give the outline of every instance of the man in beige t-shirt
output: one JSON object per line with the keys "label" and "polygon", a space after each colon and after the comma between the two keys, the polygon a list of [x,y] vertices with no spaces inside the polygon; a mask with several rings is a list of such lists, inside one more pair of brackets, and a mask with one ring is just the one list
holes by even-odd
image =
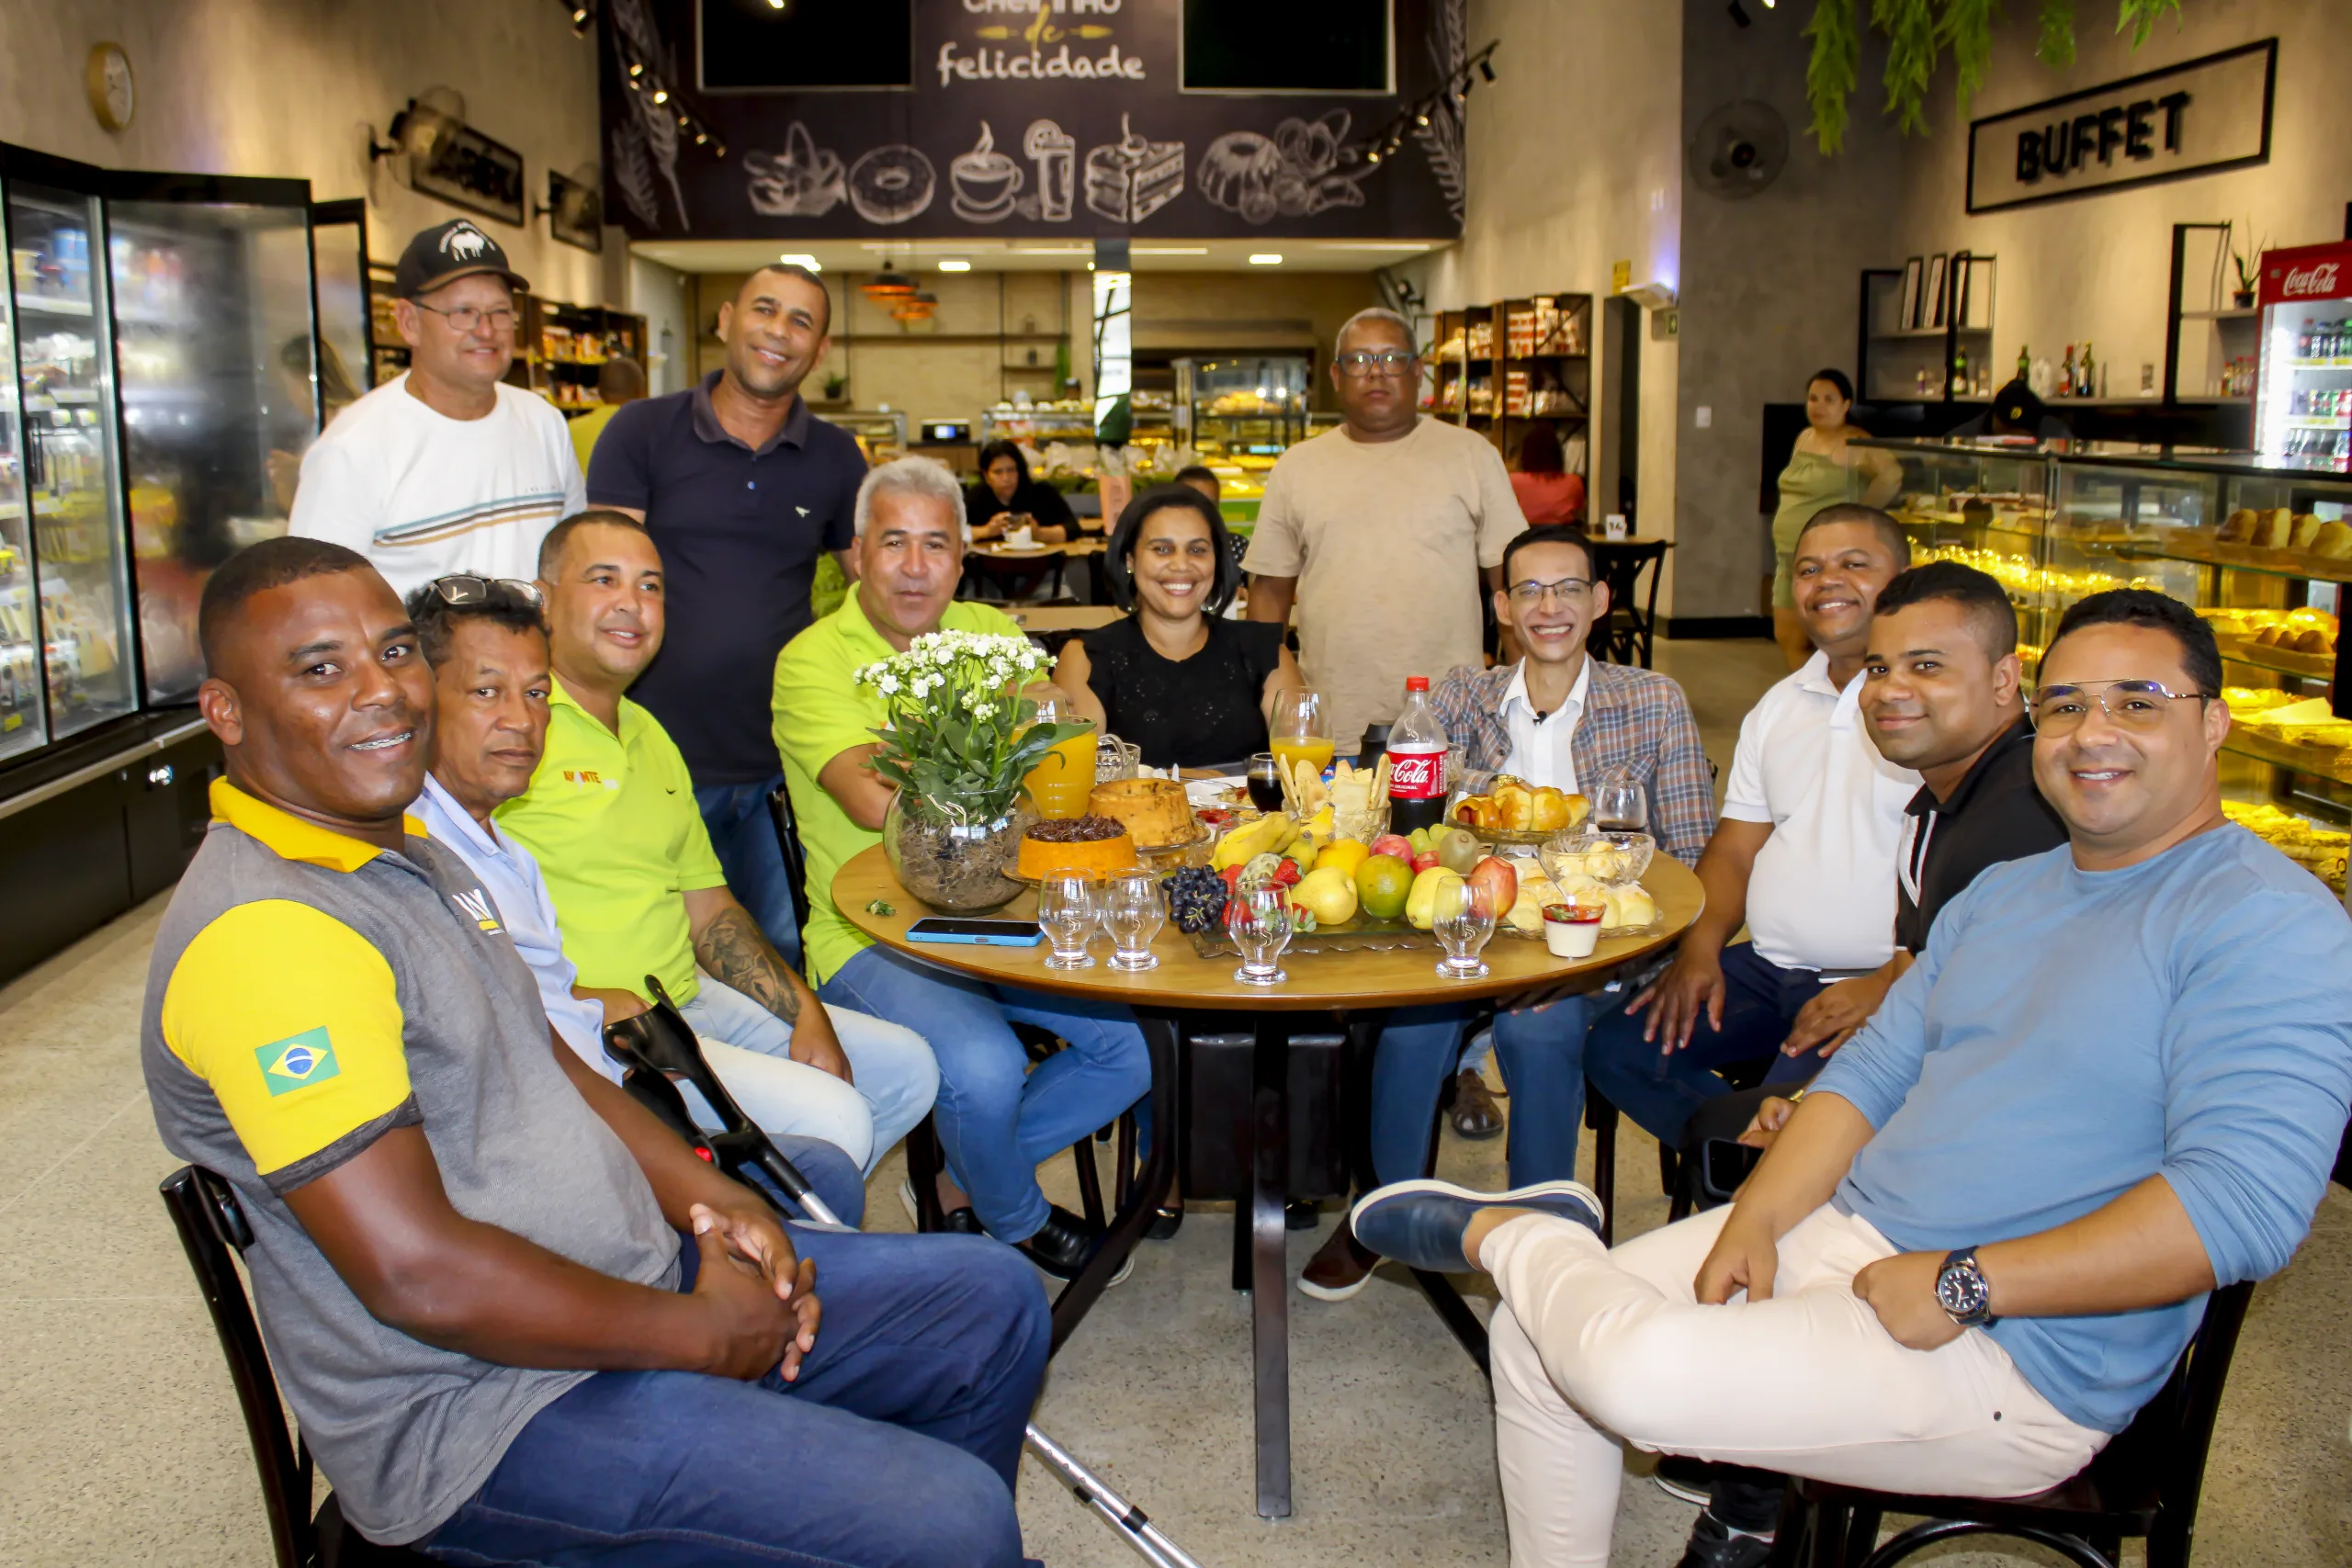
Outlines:
{"label": "man in beige t-shirt", "polygon": [[1280,623],[1298,605],[1301,669],[1324,701],[1339,754],[1354,754],[1365,726],[1395,719],[1408,675],[1440,678],[1455,667],[1482,663],[1482,571],[1490,585],[1508,541],[1526,526],[1499,454],[1477,433],[1418,415],[1419,364],[1409,325],[1393,311],[1360,311],[1340,330],[1330,373],[1346,423],[1284,452],[1268,477],[1245,567],[1252,575],[1248,618]]}

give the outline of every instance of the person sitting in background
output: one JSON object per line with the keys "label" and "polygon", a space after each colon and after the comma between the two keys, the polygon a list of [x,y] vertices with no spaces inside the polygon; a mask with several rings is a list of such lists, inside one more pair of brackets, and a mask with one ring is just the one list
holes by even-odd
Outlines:
{"label": "person sitting in background", "polygon": [[[618,1084],[625,1070],[604,1048],[605,1010],[597,1001],[576,992],[577,970],[562,951],[559,919],[537,863],[519,841],[499,831],[492,816],[498,807],[526,792],[544,752],[552,685],[548,640],[536,593],[528,585],[457,576],[437,581],[412,593],[407,607],[420,649],[434,672],[435,701],[431,770],[413,808],[435,843],[458,856],[481,879],[538,988],[539,1000],[559,1038],[594,1070]],[[771,1129],[770,1139],[810,1180],[833,1213],[847,1224],[858,1224],[865,1205],[863,1173],[850,1153],[820,1140]],[[678,1086],[701,1126],[716,1131],[718,1119],[690,1083]]]}
{"label": "person sitting in background", "polygon": [[[1860,721],[1861,672],[1871,640],[1876,597],[1908,561],[1909,542],[1895,521],[1877,509],[1842,502],[1815,513],[1798,540],[1793,579],[1805,634],[1820,649],[1800,669],[1771,688],[1743,720],[1718,826],[1696,866],[1706,905],[1679,942],[1672,965],[1623,1010],[1599,1020],[1588,1045],[1584,1066],[1593,1086],[1669,1148],[1678,1145],[1692,1112],[1724,1089],[1716,1068],[1765,1063],[1767,1081],[1801,1081],[1819,1068],[1818,1050],[1792,1057],[1779,1055],[1803,1009],[1829,983],[1874,972],[1891,957],[1899,840],[1919,775],[1881,756]],[[1730,942],[1744,922],[1751,940]]]}
{"label": "person sitting in background", "polygon": [[1032,479],[1025,457],[1017,443],[1000,438],[983,445],[978,456],[978,479],[963,491],[964,516],[973,540],[1000,539],[1012,530],[1027,527],[1035,544],[1059,544],[1080,537],[1087,531],[1057,489]]}
{"label": "person sitting in background", "polygon": [[[2352,924],[2327,887],[2222,814],[2217,761],[2231,723],[2212,629],[2184,604],[2147,590],[2094,593],[2068,608],[2049,642],[2033,702],[2033,776],[2067,827],[2069,846],[1991,867],[1943,909],[1921,954],[1861,1032],[1831,1061],[1733,1203],[1604,1249],[1592,1195],[1565,1183],[1490,1199],[1429,1181],[1372,1193],[1357,1206],[1358,1231],[1385,1254],[1424,1269],[1488,1271],[1503,1298],[1490,1325],[1498,1460],[1514,1563],[1604,1562],[1616,1517],[1624,1447],[1758,1464],[1825,1482],[1903,1494],[2022,1497],[2074,1476],[2159,1392],[2199,1325],[2209,1292],[2279,1271],[2310,1229],[2352,1100]],[[1752,1540],[1717,1563],[1760,1563],[1770,1546]]]}
{"label": "person sitting in background", "polygon": [[1510,476],[1513,491],[1530,526],[1583,525],[1586,505],[1586,484],[1581,476],[1566,472],[1563,447],[1555,427],[1548,422],[1539,421],[1530,426],[1521,441],[1517,465]]}
{"label": "person sitting in background", "polygon": [[1213,469],[1204,465],[1194,464],[1182,468],[1174,477],[1174,482],[1196,490],[1213,503],[1220,502],[1222,494],[1221,480]]}
{"label": "person sitting in background", "polygon": [[[1820,988],[1800,1010],[1782,1053],[1829,1057],[1876,1012],[1893,986],[1924,951],[1942,910],[1990,866],[2053,850],[2066,841],[2065,826],[2033,782],[2033,733],[2026,722],[2016,614],[2003,587],[1989,575],[1956,562],[1935,560],[1897,574],[1877,598],[1859,705],[1864,725],[1883,758],[1918,772],[1923,784],[1910,803],[1897,869],[1894,954],[1880,971]],[[1775,1473],[1726,1469],[1712,1476],[1712,1498],[1693,1531],[1690,1562],[1732,1568],[1754,1553],[1731,1551],[1735,1537],[1768,1538],[1778,1516],[1786,1480]],[[1765,1147],[1793,1109],[1784,1084],[1719,1096],[1692,1113],[1682,1139],[1686,1179],[1695,1182],[1708,1140],[1733,1140]]]}
{"label": "person sitting in background", "polygon": [[402,810],[423,788],[435,716],[435,685],[398,597],[356,551],[288,536],[251,546],[211,575],[202,595],[200,714],[221,745],[228,774],[210,787],[215,818],[157,930],[141,1023],[141,1067],[163,1143],[230,1184],[254,1233],[243,1253],[278,1384],[347,1521],[363,1539],[465,1563],[547,1563],[586,1550],[608,1562],[764,1562],[1010,1568],[1023,1561],[1012,1484],[1049,1348],[1050,1319],[1033,1271],[1001,1248],[961,1238],[878,1236],[781,1225],[754,1192],[725,1178],[557,1039],[485,886]]}
{"label": "person sitting in background", "polygon": [[[1585,650],[1588,628],[1608,613],[1608,589],[1594,581],[1591,548],[1579,530],[1547,525],[1521,532],[1508,544],[1500,569],[1507,586],[1494,595],[1496,615],[1528,651],[1521,661],[1487,670],[1454,669],[1435,689],[1432,704],[1468,773],[1508,772],[1530,784],[1574,793],[1615,768],[1641,781],[1658,849],[1687,864],[1699,860],[1713,825],[1712,775],[1688,702],[1673,680],[1649,671],[1600,662]],[[1514,1186],[1573,1176],[1584,1100],[1583,1049],[1588,1027],[1606,997],[1580,992],[1537,1005],[1502,1008],[1495,1015],[1493,1043],[1512,1099],[1508,1162]],[[1408,1179],[1425,1168],[1439,1097],[1448,1076],[1457,1072],[1467,1009],[1442,1005],[1396,1010],[1381,1033],[1375,1054],[1371,1099],[1371,1148],[1374,1175],[1383,1182]],[[1301,1291],[1320,1300],[1343,1300],[1363,1288],[1376,1261],[1341,1223],[1301,1275]]]}
{"label": "person sitting in background", "polygon": [[[1035,1177],[1039,1162],[1114,1121],[1149,1088],[1150,1064],[1140,1027],[1125,1006],[971,980],[876,944],[842,914],[831,893],[838,872],[853,857],[876,844],[895,790],[870,765],[888,711],[880,694],[856,680],[856,671],[941,629],[1018,637],[1019,627],[995,606],[953,599],[964,560],[959,488],[943,466],[909,457],[874,468],[858,490],[854,513],[859,555],[855,591],[834,614],[808,628],[784,649],[775,668],[774,729],[804,849],[811,914],[805,950],[822,998],[919,1026],[937,1051],[940,1085],[934,1118],[947,1162],[937,1192],[951,1230],[985,1233],[1020,1247],[1039,1267],[1067,1279],[1081,1269],[1102,1235],[1080,1216],[1048,1202]],[[1032,1071],[1012,1021],[1042,1025],[1067,1043]]]}
{"label": "person sitting in background", "polygon": [[704,1043],[705,1055],[746,1113],[762,1126],[824,1138],[869,1170],[931,1109],[938,1077],[930,1045],[910,1028],[842,1007],[821,1007],[729,890],[695,799],[690,774],[660,720],[622,694],[661,647],[666,622],[661,559],[644,525],[618,512],[590,510],[549,533],[537,581],[548,615],[552,671],[546,749],[526,791],[497,810],[498,827],[530,851],[543,872],[559,917],[564,953],[579,969],[578,989],[603,1006],[606,1024],[642,1010],[650,999],[647,976],[656,976]]}
{"label": "person sitting in background", "polygon": [[1947,438],[1953,439],[1991,436],[2024,437],[2038,441],[2066,440],[2074,435],[2068,423],[2050,412],[2022,376],[2014,378],[1996,391],[1989,407],[1982,413],[1946,433]]}
{"label": "person sitting in background", "polygon": [[569,433],[583,475],[589,471],[593,452],[600,435],[624,405],[646,399],[648,388],[644,369],[636,359],[624,354],[610,357],[599,367],[597,378],[598,403],[586,412],[569,420]]}
{"label": "person sitting in background", "polygon": [[1807,426],[1795,439],[1789,462],[1778,479],[1779,506],[1770,528],[1777,560],[1771,592],[1775,636],[1792,671],[1804,665],[1812,650],[1794,596],[1793,566],[1797,543],[1809,521],[1824,508],[1849,501],[1857,472],[1864,476],[1866,489],[1861,500],[1871,506],[1884,506],[1900,489],[1902,471],[1891,454],[1872,448],[1851,449],[1848,443],[1869,433],[1849,420],[1855,391],[1843,372],[1825,367],[1808,380],[1805,404]]}
{"label": "person sitting in background", "polygon": [[1277,626],[1226,619],[1222,613],[1238,588],[1240,574],[1218,509],[1189,487],[1176,484],[1148,491],[1127,504],[1114,529],[1105,556],[1113,596],[1130,615],[1064,644],[1054,678],[1076,715],[1140,747],[1142,763],[1154,767],[1207,768],[1243,761],[1268,745],[1269,717],[1276,692],[1306,685]]}

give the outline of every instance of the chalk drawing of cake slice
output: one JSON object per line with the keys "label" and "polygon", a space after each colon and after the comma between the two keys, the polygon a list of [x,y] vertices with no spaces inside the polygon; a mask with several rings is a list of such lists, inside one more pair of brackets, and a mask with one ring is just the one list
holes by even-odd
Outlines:
{"label": "chalk drawing of cake slice", "polygon": [[1177,197],[1183,189],[1184,147],[1182,141],[1154,142],[1133,131],[1127,115],[1122,114],[1122,139],[1116,143],[1094,147],[1086,154],[1085,197],[1088,208],[1109,222],[1139,223]]}

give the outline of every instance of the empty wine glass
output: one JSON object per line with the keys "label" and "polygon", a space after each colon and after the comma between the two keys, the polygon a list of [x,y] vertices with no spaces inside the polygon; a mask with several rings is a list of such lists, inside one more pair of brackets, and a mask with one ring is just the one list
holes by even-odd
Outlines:
{"label": "empty wine glass", "polygon": [[1439,976],[1450,978],[1481,978],[1490,974],[1480,954],[1494,931],[1497,912],[1491,888],[1480,883],[1446,884],[1436,889],[1432,910],[1432,930],[1448,956],[1435,966]]}
{"label": "empty wine glass", "polygon": [[1239,983],[1269,987],[1287,980],[1288,976],[1279,966],[1280,956],[1291,937],[1293,928],[1287,888],[1260,887],[1237,894],[1231,906],[1230,933],[1244,961],[1234,976]]}
{"label": "empty wine glass", "polygon": [[1594,786],[1591,796],[1590,826],[1602,831],[1640,832],[1646,829],[1647,795],[1637,776],[1630,770],[1619,765],[1607,770]]}
{"label": "empty wine glass", "polygon": [[1087,949],[1098,919],[1093,883],[1082,874],[1062,874],[1045,877],[1039,885],[1037,919],[1051,942],[1054,952],[1044,961],[1046,967],[1069,971],[1092,966],[1095,961]]}
{"label": "empty wine glass", "polygon": [[1115,948],[1108,967],[1125,972],[1139,972],[1155,968],[1160,961],[1149,949],[1164,921],[1166,911],[1156,875],[1148,873],[1129,873],[1114,878],[1103,889],[1103,922]]}

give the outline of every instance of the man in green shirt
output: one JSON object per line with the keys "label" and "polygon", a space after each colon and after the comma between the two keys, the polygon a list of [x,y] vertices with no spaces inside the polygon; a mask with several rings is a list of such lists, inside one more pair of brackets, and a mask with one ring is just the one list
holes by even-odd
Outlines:
{"label": "man in green shirt", "polygon": [[[806,854],[811,916],[803,938],[810,973],[825,1002],[905,1021],[922,1032],[937,1055],[940,1080],[934,1115],[949,1167],[940,1195],[953,1229],[978,1230],[1021,1247],[1041,1268],[1068,1278],[1082,1266],[1100,1236],[1079,1216],[1048,1202],[1035,1179],[1036,1164],[1114,1120],[1149,1088],[1148,1061],[1141,1031],[1127,1008],[978,982],[872,944],[835,908],[829,890],[842,864],[878,840],[893,788],[869,767],[886,712],[878,694],[856,682],[854,671],[942,628],[1016,637],[1020,629],[1000,609],[953,599],[964,562],[962,491],[941,465],[907,457],[873,469],[858,491],[854,510],[859,572],[854,594],[788,644],[777,660],[773,707],[775,732]],[[1069,1043],[1033,1072],[1008,1020],[1042,1025]]]}
{"label": "man in green shirt", "polygon": [[530,852],[542,870],[581,995],[602,1003],[607,1024],[645,1009],[648,974],[655,976],[704,1042],[707,1056],[747,1113],[763,1127],[833,1142],[867,1170],[930,1110],[938,1077],[929,1045],[911,1030],[841,1007],[820,1007],[729,890],[695,802],[692,776],[659,719],[622,694],[660,649],[664,626],[662,561],[642,525],[620,513],[591,509],[551,529],[541,550],[539,587],[549,621],[552,681],[545,750],[526,793],[497,808],[496,824]]}

